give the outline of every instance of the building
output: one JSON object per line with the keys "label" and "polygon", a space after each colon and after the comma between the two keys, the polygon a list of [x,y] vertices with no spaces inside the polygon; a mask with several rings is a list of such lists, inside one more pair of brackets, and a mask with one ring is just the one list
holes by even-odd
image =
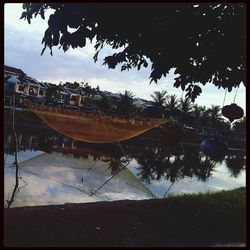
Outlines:
{"label": "building", "polygon": [[26,75],[21,69],[17,69],[17,68],[5,65],[4,68],[4,105],[12,105],[13,96],[15,92],[16,86],[22,84],[26,76]]}
{"label": "building", "polygon": [[14,93],[16,94],[16,105],[21,104],[23,99],[25,98],[29,99],[30,98],[37,101],[42,102],[45,100],[46,96],[46,92],[49,87],[46,83],[42,83],[33,78],[32,78],[28,76],[20,69],[8,66],[4,66],[4,83],[5,105],[11,104]]}
{"label": "building", "polygon": [[65,88],[66,93],[67,92],[68,97],[67,100],[66,98],[67,102],[66,104],[72,106],[82,107],[83,105],[84,97],[81,93],[79,89],[75,89]]}
{"label": "building", "polygon": [[15,68],[10,66],[5,65],[4,68],[4,79],[6,80],[12,76],[15,76],[21,80],[27,75],[20,69]]}

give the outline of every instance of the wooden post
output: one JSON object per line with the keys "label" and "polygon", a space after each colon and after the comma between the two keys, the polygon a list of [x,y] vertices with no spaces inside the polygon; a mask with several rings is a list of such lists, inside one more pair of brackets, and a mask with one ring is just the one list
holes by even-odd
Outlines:
{"label": "wooden post", "polygon": [[21,145],[23,134],[20,134],[19,139],[18,145],[21,146]]}
{"label": "wooden post", "polygon": [[73,149],[74,148],[74,144],[75,140],[73,138],[72,141],[71,148]]}
{"label": "wooden post", "polygon": [[32,140],[33,140],[33,136],[31,136],[30,139],[29,149],[31,150]]}
{"label": "wooden post", "polygon": [[28,84],[26,88],[26,93],[29,97],[29,92],[30,84]]}
{"label": "wooden post", "polygon": [[10,133],[8,136],[7,142],[8,144],[11,143],[12,138],[12,134]]}

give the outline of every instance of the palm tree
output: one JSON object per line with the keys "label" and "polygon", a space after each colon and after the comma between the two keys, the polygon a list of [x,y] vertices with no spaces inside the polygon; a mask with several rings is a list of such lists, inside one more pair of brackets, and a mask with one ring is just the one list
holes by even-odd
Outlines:
{"label": "palm tree", "polygon": [[154,91],[154,94],[152,95],[151,96],[155,105],[155,106],[162,107],[163,107],[166,102],[167,98],[167,91],[163,90],[164,91],[159,92],[161,91]]}
{"label": "palm tree", "polygon": [[203,115],[203,114],[205,111],[206,110],[204,106],[200,106],[196,104],[194,105],[193,105],[192,109],[191,114],[193,118],[193,123],[196,125],[200,125]]}
{"label": "palm tree", "polygon": [[110,96],[106,95],[105,93],[101,93],[101,99],[97,101],[97,107],[98,105],[99,109],[104,110],[110,110],[108,111],[112,110],[112,109],[114,105],[112,100]]}
{"label": "palm tree", "polygon": [[246,164],[244,156],[244,154],[238,153],[237,153],[233,155],[229,155],[225,160],[226,165],[229,170],[230,170],[231,174],[234,178],[237,178],[241,171],[246,168]]}
{"label": "palm tree", "polygon": [[181,117],[180,118],[182,119],[180,119],[182,123],[186,123],[190,122],[191,118],[192,103],[190,98],[181,98],[179,102],[179,105],[178,105],[180,112]]}
{"label": "palm tree", "polygon": [[165,105],[167,98],[167,91],[154,91],[154,94],[152,95],[151,96],[153,100],[153,106],[147,108],[146,111],[151,117],[162,117],[164,114],[165,109]]}
{"label": "palm tree", "polygon": [[132,92],[128,90],[125,90],[124,94],[120,93],[119,94],[121,99],[125,101],[129,101],[133,100],[134,96]]}
{"label": "palm tree", "polygon": [[246,116],[243,117],[243,118],[237,121],[235,121],[234,125],[233,123],[233,128],[235,131],[245,133],[246,131]]}
{"label": "palm tree", "polygon": [[132,92],[127,90],[125,90],[124,94],[120,93],[120,99],[116,101],[117,110],[120,112],[122,112],[128,114],[132,114],[135,110],[135,106],[133,102],[133,98],[134,96]]}
{"label": "palm tree", "polygon": [[221,123],[222,119],[221,112],[220,114],[221,109],[220,106],[218,106],[212,105],[212,107],[208,109],[209,115],[209,121],[210,125],[211,125],[216,128],[218,128],[220,123]]}
{"label": "palm tree", "polygon": [[178,104],[179,100],[178,100],[176,95],[170,95],[166,103],[166,109],[168,114],[172,116],[177,116],[178,114]]}
{"label": "palm tree", "polygon": [[208,127],[208,125],[210,117],[209,111],[205,106],[201,107],[203,108],[203,113],[202,111],[201,116],[199,124],[200,126],[204,126]]}

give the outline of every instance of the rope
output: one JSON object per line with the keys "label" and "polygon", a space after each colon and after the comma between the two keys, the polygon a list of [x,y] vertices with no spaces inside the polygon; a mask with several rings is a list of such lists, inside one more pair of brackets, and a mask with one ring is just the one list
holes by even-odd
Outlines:
{"label": "rope", "polygon": [[234,104],[235,102],[235,101],[239,87],[238,85],[233,101]]}
{"label": "rope", "polygon": [[92,162],[92,164],[90,168],[89,166],[88,171],[92,169],[96,163],[97,161],[96,159],[93,164]]}
{"label": "rope", "polygon": [[[128,165],[130,164],[130,162],[120,143],[117,139],[117,138],[114,133],[111,126],[109,126],[111,131],[115,138],[117,143],[119,146],[125,157],[127,161],[127,162],[122,168],[118,169],[116,173],[114,174],[109,178],[100,186],[94,191],[88,196],[92,196],[96,194],[98,190],[99,190],[105,185],[115,176],[121,171]],[[99,111],[100,116],[104,126],[105,130],[105,131],[108,137],[108,133],[105,123],[106,119],[104,113]],[[101,114],[102,116],[103,114],[103,120],[102,118]]]}
{"label": "rope", "polygon": [[[117,137],[114,132],[111,125],[109,124],[108,124],[110,129],[116,140],[116,142],[120,148],[126,159],[128,163],[129,161],[127,155],[124,150],[121,144],[118,140]],[[106,121],[104,113],[103,116],[104,114],[104,118]]]}
{"label": "rope", "polygon": [[128,161],[126,165],[122,165],[124,166],[120,169],[113,175],[109,178],[98,188],[89,195],[90,197],[96,194],[98,190],[99,190],[106,184],[123,169],[130,163]]}
{"label": "rope", "polygon": [[225,89],[225,92],[222,106],[223,108],[224,106],[226,95],[227,89]]}
{"label": "rope", "polygon": [[164,195],[163,198],[165,198],[167,194],[168,193],[175,182],[172,182],[170,186]]}

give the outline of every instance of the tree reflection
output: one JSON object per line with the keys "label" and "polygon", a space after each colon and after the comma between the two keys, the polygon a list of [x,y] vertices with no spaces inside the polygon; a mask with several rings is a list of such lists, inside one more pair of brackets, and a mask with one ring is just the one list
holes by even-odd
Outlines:
{"label": "tree reflection", "polygon": [[216,164],[216,162],[205,156],[197,148],[188,146],[177,148],[171,151],[164,145],[150,145],[152,146],[140,147],[140,153],[137,154],[134,149],[130,152],[140,165],[139,167],[141,179],[146,180],[149,184],[151,180],[157,180],[164,179],[168,180],[173,183],[178,180],[187,177],[191,177],[196,176],[199,180],[206,181],[211,175],[212,171]]}
{"label": "tree reflection", "polygon": [[229,155],[228,156],[225,160],[226,165],[230,172],[232,177],[237,178],[243,169],[245,169],[246,165],[245,155],[242,153],[239,152]]}
{"label": "tree reflection", "polygon": [[[55,133],[44,133],[42,132],[33,137],[34,140],[30,141],[32,135],[27,133],[22,137],[23,144],[27,145],[27,149],[33,148],[47,152],[60,152],[64,155],[70,155],[77,159],[89,159],[91,156],[94,162],[100,161],[107,162],[112,175],[114,174],[126,164],[126,159],[135,159],[139,165],[138,168],[139,172],[138,177],[145,182],[149,183],[153,180],[159,181],[163,179],[168,180],[172,183],[184,178],[187,177],[193,178],[194,177],[201,181],[207,181],[212,175],[213,171],[217,164],[221,164],[225,159],[221,158],[214,159],[203,154],[198,147],[180,144],[171,150],[165,143],[134,140],[125,142],[121,145],[115,144],[91,144],[80,142],[74,143],[74,147],[72,147],[72,140]],[[237,178],[240,174],[241,170],[245,168],[245,162],[244,153],[239,153],[239,152],[228,156],[225,160],[225,162],[233,177]],[[10,150],[11,152],[11,143],[9,143]]]}

